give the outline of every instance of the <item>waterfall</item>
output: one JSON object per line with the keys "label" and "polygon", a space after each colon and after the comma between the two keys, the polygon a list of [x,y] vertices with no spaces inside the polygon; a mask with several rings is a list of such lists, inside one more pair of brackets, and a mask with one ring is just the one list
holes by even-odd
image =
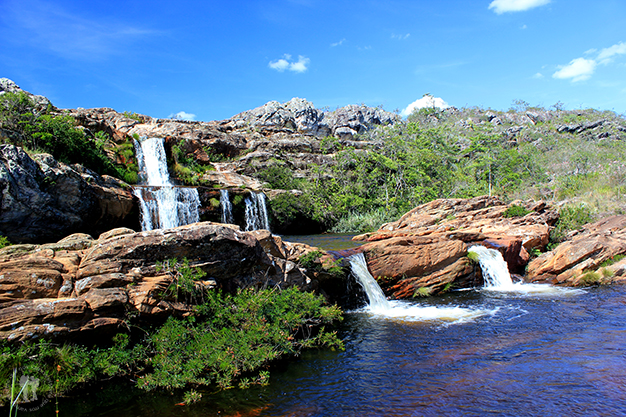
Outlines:
{"label": "waterfall", "polygon": [[356,253],[348,258],[351,268],[359,283],[363,288],[369,300],[369,306],[374,309],[389,309],[391,306],[379,285],[370,273],[363,253]]}
{"label": "waterfall", "polygon": [[234,224],[234,219],[232,211],[232,204],[229,198],[229,193],[227,189],[220,189],[220,204],[222,208],[222,223],[227,224]]}
{"label": "waterfall", "polygon": [[388,301],[377,282],[370,273],[363,253],[357,253],[348,258],[353,273],[364,290],[369,300],[369,304],[364,310],[375,315],[377,318],[411,321],[430,321],[450,323],[460,323],[478,318],[486,315],[495,314],[496,310],[475,309],[465,308],[458,306],[444,306],[426,305],[410,302],[398,300]]}
{"label": "waterfall", "polygon": [[249,196],[245,200],[245,214],[246,226],[245,230],[248,231],[264,229],[269,230],[269,223],[265,195],[262,193],[251,192]]}
{"label": "waterfall", "polygon": [[140,184],[134,188],[134,193],[138,198],[140,202],[142,230],[146,231],[161,228],[171,228],[198,222],[199,218],[198,210],[200,203],[197,188],[177,187],[172,184],[167,169],[166,155],[162,138],[145,138],[134,142],[136,151],[140,175]]}
{"label": "waterfall", "polygon": [[488,289],[512,289],[514,286],[507,265],[499,251],[494,249],[490,249],[480,245],[476,245],[469,248],[468,252],[472,252],[476,254],[483,273],[484,281],[484,287]]}

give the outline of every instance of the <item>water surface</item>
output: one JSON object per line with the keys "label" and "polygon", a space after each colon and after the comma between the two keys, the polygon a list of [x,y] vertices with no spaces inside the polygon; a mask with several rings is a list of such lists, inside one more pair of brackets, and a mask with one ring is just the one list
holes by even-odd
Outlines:
{"label": "water surface", "polygon": [[[101,400],[97,407],[92,407],[97,394],[92,393],[81,399],[84,411],[63,402],[60,407],[64,415],[127,416],[468,416],[626,416],[626,287],[616,286],[572,291],[531,292],[463,291],[414,303],[405,303],[396,307],[414,311],[397,317],[364,310],[348,313],[339,333],[347,345],[345,352],[315,351],[305,353],[297,360],[280,363],[272,372],[270,386],[213,393],[205,391],[201,403],[187,407],[176,406],[181,396],[142,394],[113,405]],[[417,314],[429,310],[459,309],[482,313],[463,317],[443,314]]]}

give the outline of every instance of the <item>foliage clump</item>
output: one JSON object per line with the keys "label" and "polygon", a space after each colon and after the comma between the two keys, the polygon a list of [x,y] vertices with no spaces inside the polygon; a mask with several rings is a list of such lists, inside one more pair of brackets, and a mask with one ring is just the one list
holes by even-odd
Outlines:
{"label": "foliage clump", "polygon": [[[109,347],[89,346],[69,343],[59,344],[50,341],[28,342],[20,344],[0,343],[0,386],[9,389],[13,369],[20,368],[24,373],[41,380],[37,393],[43,396],[60,395],[87,384],[114,377],[138,378],[137,386],[144,390],[163,389],[172,391],[187,388],[184,399],[186,404],[199,400],[200,396],[194,389],[200,386],[213,386],[229,388],[235,385],[244,388],[254,384],[267,384],[269,376],[268,369],[273,360],[300,354],[302,349],[317,347],[344,349],[335,332],[325,329],[343,318],[341,311],[336,305],[327,305],[323,297],[293,288],[284,290],[278,288],[257,290],[251,288],[238,290],[236,294],[227,294],[217,290],[203,291],[201,303],[195,307],[193,314],[183,318],[171,317],[160,327],[142,329],[143,337],[136,340],[123,333],[117,334]],[[176,298],[197,294],[195,284],[204,276],[185,261],[168,260],[160,264],[161,270],[176,275],[167,293]]]}
{"label": "foliage clump", "polygon": [[514,204],[510,206],[503,212],[502,216],[505,218],[522,217],[532,212],[532,211],[527,209],[520,205]]}
{"label": "foliage clump", "polygon": [[7,136],[4,141],[24,148],[34,152],[44,152],[52,154],[59,161],[70,164],[79,163],[101,174],[106,174],[127,180],[132,183],[136,176],[137,166],[129,166],[124,163],[117,165],[107,156],[106,146],[111,140],[104,134],[100,133],[91,137],[82,129],[78,127],[76,121],[70,116],[53,112],[52,107],[43,108],[37,107],[34,101],[24,92],[13,93],[6,92],[0,96],[0,127],[14,133]]}
{"label": "foliage clump", "polygon": [[593,217],[588,207],[583,204],[575,205],[563,207],[559,212],[559,219],[554,227],[550,232],[550,247],[554,247],[565,240],[567,236],[571,231],[579,229],[586,224],[592,221]]}

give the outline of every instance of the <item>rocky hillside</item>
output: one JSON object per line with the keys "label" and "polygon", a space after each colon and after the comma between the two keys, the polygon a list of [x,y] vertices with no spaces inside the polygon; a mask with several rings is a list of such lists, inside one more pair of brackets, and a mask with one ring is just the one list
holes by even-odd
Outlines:
{"label": "rocky hillside", "polygon": [[[236,222],[243,225],[243,199],[249,192],[262,190],[270,199],[270,219],[273,230],[282,233],[312,233],[326,230],[347,231],[373,230],[416,206],[438,198],[463,198],[489,194],[502,196],[505,200],[539,198],[585,206],[593,216],[620,212],[626,183],[626,119],[614,113],[589,110],[565,111],[557,105],[552,109],[536,108],[520,101],[509,111],[475,108],[421,109],[404,120],[397,115],[378,108],[351,105],[332,111],[322,111],[303,99],[295,98],[285,103],[272,102],[221,121],[197,122],[155,118],[106,108],[57,110],[43,97],[29,95],[38,106],[46,106],[52,114],[71,118],[89,142],[102,151],[115,168],[97,169],[84,161],[87,167],[122,179],[131,184],[138,180],[133,141],[141,137],[163,137],[165,141],[170,173],[178,183],[199,187],[202,205],[201,220],[220,221],[219,189],[228,189],[235,204]],[[17,143],[19,134],[3,123],[1,134],[5,143]],[[14,82],[3,78],[0,87],[5,92],[21,92]],[[128,219],[119,223],[137,229],[135,210],[130,210]],[[55,238],[82,230],[73,227]]]}

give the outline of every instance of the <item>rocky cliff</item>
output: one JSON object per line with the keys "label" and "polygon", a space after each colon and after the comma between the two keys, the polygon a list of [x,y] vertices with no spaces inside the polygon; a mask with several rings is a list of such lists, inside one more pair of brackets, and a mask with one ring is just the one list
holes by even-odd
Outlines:
{"label": "rocky cliff", "polygon": [[80,165],[68,165],[57,161],[49,154],[28,155],[22,148],[6,144],[0,146],[0,232],[13,243],[51,242],[75,232],[98,234],[113,228],[138,223],[136,200],[129,186],[118,179],[105,175],[101,176]]}

